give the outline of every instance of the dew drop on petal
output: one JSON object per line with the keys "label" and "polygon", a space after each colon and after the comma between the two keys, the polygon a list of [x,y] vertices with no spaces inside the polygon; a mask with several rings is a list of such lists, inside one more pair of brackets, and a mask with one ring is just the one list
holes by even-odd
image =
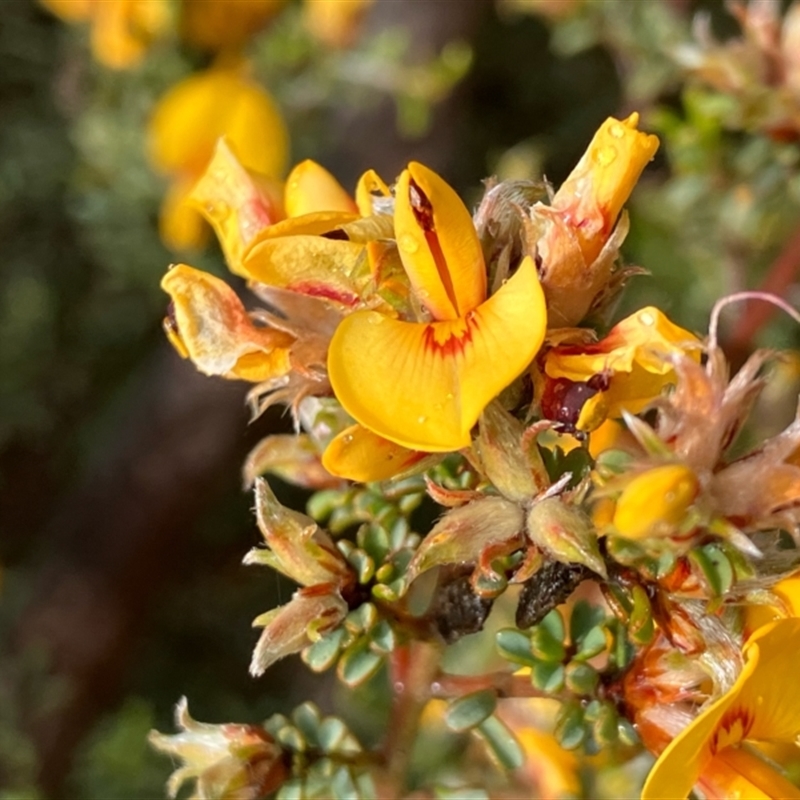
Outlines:
{"label": "dew drop on petal", "polygon": [[423,424],[427,421],[427,417],[424,415],[422,415],[418,417],[417,421],[419,424]]}
{"label": "dew drop on petal", "polygon": [[352,443],[352,442],[354,438],[352,434],[346,434],[343,438],[343,443],[348,444]]}
{"label": "dew drop on petal", "polygon": [[653,316],[650,312],[643,312],[638,315],[638,318],[642,325],[651,326],[655,324],[655,320]]}
{"label": "dew drop on petal", "polygon": [[398,240],[398,247],[405,252],[412,254],[416,253],[419,248],[419,243],[416,237],[410,234],[403,234]]}
{"label": "dew drop on petal", "polygon": [[595,159],[598,164],[603,167],[606,167],[613,163],[617,156],[617,149],[612,146],[606,146],[606,147],[599,148],[595,154]]}
{"label": "dew drop on petal", "polygon": [[608,132],[611,137],[619,139],[624,137],[625,131],[623,125],[618,123],[614,123],[608,128]]}

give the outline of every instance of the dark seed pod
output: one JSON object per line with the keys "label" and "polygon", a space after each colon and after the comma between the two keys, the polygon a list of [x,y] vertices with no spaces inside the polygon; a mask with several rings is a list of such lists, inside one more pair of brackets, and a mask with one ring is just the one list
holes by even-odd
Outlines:
{"label": "dark seed pod", "polygon": [[472,566],[460,566],[442,570],[438,587],[428,615],[436,629],[446,643],[453,643],[465,635],[481,631],[494,602],[490,599],[483,599],[473,592],[470,582]]}
{"label": "dark seed pod", "polygon": [[587,567],[577,564],[564,564],[553,560],[543,565],[536,574],[523,584],[516,613],[516,625],[523,630],[537,624],[554,608],[565,601],[579,584],[594,574]]}

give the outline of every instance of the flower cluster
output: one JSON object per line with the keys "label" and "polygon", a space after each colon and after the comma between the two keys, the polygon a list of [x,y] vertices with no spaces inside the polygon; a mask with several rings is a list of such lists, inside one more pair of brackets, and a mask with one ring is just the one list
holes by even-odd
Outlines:
{"label": "flower cluster", "polygon": [[[659,143],[640,130],[635,116],[603,123],[576,168],[556,192],[547,184],[490,181],[474,215],[440,175],[412,161],[392,184],[368,170],[350,195],[325,168],[309,160],[294,167],[283,185],[239,158],[224,138],[187,200],[217,232],[230,271],[243,278],[262,305],[249,312],[225,281],[186,265],[172,266],[161,282],[171,301],[164,327],[176,350],[206,374],[248,381],[255,414],[279,401],[290,406],[298,434],[266,438],[245,465],[246,482],[256,484],[257,517],[265,542],[245,559],[280,571],[301,585],[289,603],[256,618],[262,631],[250,669],[260,675],[277,659],[297,651],[315,672],[334,667],[345,684],[356,687],[389,661],[405,714],[424,720],[426,704],[447,701],[443,718],[451,733],[475,732],[499,761],[541,787],[563,780],[564,749],[645,748],[660,758],[645,784],[644,797],[685,797],[696,783],[708,797],[756,790],[769,797],[797,796],[772,750],[751,751],[748,742],[794,742],[800,730],[800,701],[777,691],[800,633],[794,614],[792,575],[800,563],[792,536],[800,520],[800,422],[744,452],[737,439],[766,380],[767,352],[756,352],[733,379],[716,337],[717,308],[707,340],[673,323],[658,307],[644,307],[603,331],[619,289],[637,269],[620,266],[619,249],[627,233],[626,200]],[[441,648],[481,628],[497,600],[517,585],[516,625],[497,633],[497,653],[521,671],[464,679],[441,671]],[[260,475],[268,472],[315,490],[308,516],[283,508]],[[559,701],[548,716],[555,740],[513,699],[532,695]],[[425,536],[414,532],[411,514],[426,494],[444,513]],[[389,751],[367,770],[377,782],[397,789],[397,764]],[[553,769],[541,775],[526,767],[526,747],[546,756]],[[416,694],[404,700],[401,688],[417,680]]]}

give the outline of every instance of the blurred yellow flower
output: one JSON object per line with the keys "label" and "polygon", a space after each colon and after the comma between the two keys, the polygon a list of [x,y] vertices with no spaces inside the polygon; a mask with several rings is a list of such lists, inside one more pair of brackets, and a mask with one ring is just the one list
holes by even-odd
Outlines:
{"label": "blurred yellow flower", "polygon": [[40,0],[44,5],[67,22],[88,22],[91,26],[91,44],[94,57],[100,62],[112,68],[121,69],[131,67],[139,63],[153,40],[163,33],[169,24],[170,15],[168,0]]}
{"label": "blurred yellow flower", "polygon": [[303,17],[307,29],[315,38],[332,47],[346,47],[352,44],[358,35],[362,20],[367,11],[372,4],[374,0],[304,0]]}
{"label": "blurred yellow flower", "polygon": [[623,410],[635,415],[661,394],[665,387],[677,381],[671,356],[687,354],[699,360],[700,342],[695,336],[674,324],[656,307],[646,307],[618,323],[600,342],[587,345],[563,345],[554,347],[547,352],[544,363],[545,381],[542,403],[545,416],[563,424],[567,428],[585,432],[595,430],[605,419],[621,417]]}
{"label": "blurred yellow flower", "polygon": [[173,183],[161,212],[160,226],[162,237],[167,245],[175,249],[184,249],[201,246],[205,231],[198,218],[193,222],[190,217],[198,213],[187,206],[186,201],[194,185],[203,174],[214,152],[218,140],[223,135],[243,166],[269,178],[280,176],[285,168],[289,145],[288,132],[275,102],[259,84],[248,78],[244,66],[217,67],[189,76],[170,89],[160,100],[152,116],[149,132],[151,160],[156,168],[171,178]]}
{"label": "blurred yellow flower", "polygon": [[180,30],[182,38],[190,44],[200,48],[214,51],[235,50],[241,47],[286,5],[287,0],[181,0]]}
{"label": "blurred yellow flower", "polygon": [[328,374],[335,393],[346,411],[369,430],[404,447],[430,452],[447,452],[470,444],[470,431],[485,406],[523,371],[541,346],[546,326],[544,300],[533,259],[525,258],[514,275],[487,300],[486,268],[479,240],[466,206],[447,183],[423,165],[412,162],[397,182],[394,221],[395,235],[402,263],[413,290],[431,320],[417,322],[394,319],[378,311],[355,311],[342,321],[332,339],[328,359]]}
{"label": "blurred yellow flower", "polygon": [[745,665],[732,687],[723,695],[703,710],[662,752],[647,779],[642,794],[642,800],[674,800],[687,797],[696,784],[707,798],[800,798],[800,790],[773,766],[747,747],[748,743],[766,742],[796,744],[800,731],[800,683],[795,679],[797,654],[800,649],[800,619],[792,618],[778,621],[761,628],[749,639],[744,649]]}

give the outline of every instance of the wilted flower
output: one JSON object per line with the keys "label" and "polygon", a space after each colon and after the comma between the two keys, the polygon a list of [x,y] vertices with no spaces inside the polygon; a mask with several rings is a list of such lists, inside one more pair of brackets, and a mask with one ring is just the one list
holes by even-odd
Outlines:
{"label": "wilted flower", "polygon": [[528,248],[541,259],[541,279],[547,301],[550,327],[566,327],[578,324],[612,287],[612,272],[619,248],[627,231],[627,222],[616,225],[623,206],[647,163],[651,160],[659,145],[657,137],[639,132],[637,128],[639,117],[635,112],[624,121],[608,118],[596,133],[581,160],[547,206],[540,203],[532,206]]}
{"label": "wilted flower", "polygon": [[174,799],[185,781],[195,780],[195,788],[189,800],[217,800],[221,798],[235,798],[239,800],[256,800],[269,794],[279,787],[289,775],[280,746],[266,730],[257,725],[199,723],[190,717],[186,698],[181,698],[175,710],[176,726],[183,730],[171,736],[151,730],[149,741],[156,749],[184,762],[172,773],[167,786],[169,796]]}

